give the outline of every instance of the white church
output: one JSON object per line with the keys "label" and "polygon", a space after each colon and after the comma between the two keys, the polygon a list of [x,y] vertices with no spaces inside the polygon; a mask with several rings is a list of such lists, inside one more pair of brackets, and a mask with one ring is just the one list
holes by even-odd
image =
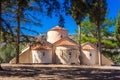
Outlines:
{"label": "white church", "polygon": [[[85,43],[81,45],[82,47],[82,53],[79,52],[79,48],[77,43],[68,37],[68,30],[66,30],[63,28],[59,26],[57,26],[53,28],[47,32],[47,40],[42,42],[44,43],[42,44],[34,44],[30,46],[29,45],[24,48],[19,56],[19,62],[22,63],[30,63],[53,64],[75,64],[92,65],[98,65],[98,58],[97,47],[92,44],[88,42],[89,43]],[[114,64],[114,63],[103,55],[102,56],[102,65],[110,65]],[[11,63],[15,63],[16,58],[14,58],[9,62]],[[37,39],[37,42],[41,42],[41,39]]]}

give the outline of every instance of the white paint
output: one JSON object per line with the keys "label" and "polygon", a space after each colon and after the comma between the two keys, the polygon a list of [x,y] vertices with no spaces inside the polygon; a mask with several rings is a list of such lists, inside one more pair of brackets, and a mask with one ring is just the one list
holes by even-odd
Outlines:
{"label": "white paint", "polygon": [[[55,52],[57,57],[58,57],[56,61],[58,62],[56,63],[69,64],[73,64],[71,63],[75,64],[79,64],[79,53],[78,49],[74,48],[76,47],[69,46],[65,47],[66,46],[59,46],[58,48],[57,46]],[[70,54],[71,54],[71,55],[70,56]]]}
{"label": "white paint", "polygon": [[33,63],[52,63],[52,51],[50,50],[32,50],[32,53]]}
{"label": "white paint", "polygon": [[59,40],[63,38],[68,37],[68,31],[66,30],[51,30],[47,32],[47,41],[51,43],[54,43]]}
{"label": "white paint", "polygon": [[82,57],[82,63],[88,65],[94,65],[98,62],[96,62],[97,58],[96,60],[97,54],[96,50],[83,50]]}
{"label": "white paint", "polygon": [[29,49],[30,49],[30,46],[27,46],[27,48],[23,49],[20,55],[22,54]]}

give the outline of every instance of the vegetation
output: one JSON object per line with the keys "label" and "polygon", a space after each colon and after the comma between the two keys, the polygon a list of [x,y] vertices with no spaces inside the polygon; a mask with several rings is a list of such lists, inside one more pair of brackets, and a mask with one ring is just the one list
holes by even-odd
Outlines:
{"label": "vegetation", "polygon": [[[116,23],[114,36],[117,43],[117,49],[120,49],[120,9],[118,13],[118,18]],[[120,64],[120,51],[119,53],[117,52],[116,51],[116,55],[113,55],[113,60],[117,63],[115,64]]]}
{"label": "vegetation", "polygon": [[[2,0],[0,2],[0,12],[1,10],[0,15],[0,35],[2,38],[0,41],[3,42],[8,43],[12,42],[16,42],[17,43],[13,46],[16,47],[16,63],[19,63],[19,55],[20,51],[19,46],[21,42],[25,42],[28,43],[29,41],[29,36],[27,36],[22,32],[26,32],[22,30],[26,30],[32,32],[37,32],[35,31],[34,31],[30,29],[29,29],[25,26],[23,25],[27,24],[31,24],[39,27],[41,26],[40,24],[40,20],[33,15],[34,12],[41,13],[41,14],[44,13],[46,15],[51,16],[53,14],[54,10],[55,10],[59,9],[59,5],[57,1],[58,0],[47,0],[49,1],[42,0],[44,1],[36,0],[4,0],[6,1]],[[10,38],[7,36],[11,36],[12,39],[8,39]],[[7,18],[11,20],[7,20],[4,18]],[[35,6],[33,5],[37,5],[37,7]],[[52,5],[53,4],[55,5]],[[2,12],[3,11],[5,12]],[[28,13],[29,12],[31,13]],[[2,24],[3,23],[5,24]]]}
{"label": "vegetation", "polygon": [[[116,23],[115,32],[115,36],[117,43],[120,44],[120,11],[119,9],[118,18]],[[120,46],[120,45],[119,45],[119,46]]]}
{"label": "vegetation", "polygon": [[[29,26],[33,25],[36,26],[41,27],[40,19],[35,16],[34,17],[34,13],[39,13],[39,15],[42,14],[52,17],[52,15],[55,15],[59,17],[59,25],[63,27],[64,27],[65,20],[64,22],[64,16],[63,11],[64,12],[68,15],[71,15],[74,20],[78,26],[78,31],[77,29],[78,35],[79,36],[75,38],[76,42],[77,40],[78,42],[80,46],[80,53],[81,51],[81,46],[80,44],[86,42],[90,42],[98,46],[100,52],[99,56],[100,60],[99,63],[101,66],[101,53],[103,53],[108,57],[113,60],[117,63],[120,63],[120,54],[116,51],[112,50],[115,49],[117,50],[120,46],[120,10],[119,13],[118,19],[116,23],[115,33],[111,32],[109,32],[109,28],[115,24],[115,20],[113,21],[108,20],[110,19],[106,19],[107,9],[107,5],[106,0],[63,0],[62,4],[60,1],[56,0],[0,0],[0,41],[1,43],[5,42],[7,45],[0,49],[0,58],[1,62],[9,62],[9,60],[14,57],[16,52],[16,63],[19,63],[19,55],[21,46],[23,47],[25,46],[21,43],[29,43],[34,42],[34,40],[30,40],[30,36],[29,36],[24,33],[25,31],[29,31],[30,33],[34,33],[38,34],[39,33],[35,31],[30,29],[31,28],[26,27],[27,24],[31,24],[27,26]],[[112,37],[112,39],[109,39],[109,37]],[[115,36],[115,40],[114,38]],[[101,46],[102,44],[102,48]]]}
{"label": "vegetation", "polygon": [[[81,1],[76,0],[72,0],[71,3],[71,9],[70,13],[72,16],[74,20],[78,26],[78,42],[79,48],[79,52],[82,53],[81,48],[81,23],[83,19],[84,19],[88,12],[88,7],[87,9],[89,2],[86,1],[88,0],[79,0]],[[80,57],[80,59],[81,59],[81,58]]]}
{"label": "vegetation", "polygon": [[[104,23],[101,27],[101,34],[102,38],[101,42],[102,46],[102,54],[104,55],[113,61],[117,64],[120,64],[119,59],[120,53],[119,55],[118,48],[119,50],[118,46],[120,45],[118,45],[116,40],[114,38],[114,33],[109,31],[109,28],[114,25],[115,25],[115,20],[111,21],[108,19],[107,18],[104,22]],[[97,45],[97,40],[98,42],[97,37],[96,33],[97,33],[96,29],[96,25],[93,23],[88,20],[90,19],[85,19],[87,20],[82,21],[81,26],[81,30],[82,28],[81,32],[82,36],[81,37],[81,43],[90,42],[96,45]],[[76,42],[78,39],[78,37],[76,37],[75,40]],[[77,30],[76,31],[77,33]]]}
{"label": "vegetation", "polygon": [[92,3],[90,11],[89,15],[90,13],[89,17],[91,21],[97,25],[97,29],[98,43],[98,49],[99,53],[98,51],[99,57],[99,65],[103,64],[101,62],[101,27],[105,19],[106,14],[107,10],[107,5],[106,0],[93,0],[93,5]]}
{"label": "vegetation", "polygon": [[2,63],[5,62],[3,63],[7,62],[7,63],[13,58],[15,53],[15,49],[14,46],[8,45],[4,46],[1,50],[0,48],[0,60]]}

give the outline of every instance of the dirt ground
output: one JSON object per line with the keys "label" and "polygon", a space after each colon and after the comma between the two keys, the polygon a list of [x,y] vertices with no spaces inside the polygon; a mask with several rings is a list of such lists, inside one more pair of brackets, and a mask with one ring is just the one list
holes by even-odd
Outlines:
{"label": "dirt ground", "polygon": [[12,65],[6,64],[8,65],[2,65],[2,68],[5,70],[0,70],[0,80],[64,80],[62,79],[67,80],[65,79],[70,80],[78,80],[83,79],[88,80],[92,79],[97,80],[102,80],[106,79],[113,80],[120,80],[120,67],[99,67],[95,66],[97,67],[81,66],[73,66],[59,65],[55,66],[57,65],[48,66],[50,65]]}

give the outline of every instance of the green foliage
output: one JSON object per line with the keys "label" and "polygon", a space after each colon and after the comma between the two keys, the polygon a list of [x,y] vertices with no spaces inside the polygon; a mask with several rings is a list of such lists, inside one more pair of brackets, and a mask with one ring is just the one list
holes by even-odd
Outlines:
{"label": "green foliage", "polygon": [[[14,47],[15,49],[16,47],[17,59],[19,58],[19,46],[21,42],[26,42],[26,43],[31,41],[30,39],[29,41],[29,36],[24,35],[26,30],[31,32],[36,32],[33,30],[31,30],[31,27],[26,27],[28,23],[28,26],[42,26],[38,23],[40,23],[40,18],[39,20],[37,15],[37,18],[34,13],[38,13],[42,14],[42,13],[48,16],[50,16],[54,13],[56,12],[58,14],[60,12],[57,12],[60,8],[60,6],[57,0],[0,0],[0,34],[1,32],[0,36],[2,39],[0,41],[3,42],[3,41],[7,44],[7,43],[11,44],[13,43],[18,46]],[[11,50],[15,51],[14,50],[11,46],[9,49],[8,44],[7,47],[3,48],[5,49],[1,51],[2,56],[0,57],[5,60],[2,61],[4,62],[9,60],[6,60],[6,59],[4,55],[9,55],[9,56],[6,57],[9,57],[11,55],[9,54],[14,53]],[[63,17],[61,15],[61,21],[63,21]],[[5,54],[3,55],[4,52]],[[2,12],[3,11],[5,12]]]}
{"label": "green foliage", "polygon": [[117,45],[116,41],[108,40],[109,39],[105,39],[101,41],[104,46],[109,49],[109,48],[113,48],[117,47]]}
{"label": "green foliage", "polygon": [[78,26],[78,44],[80,48],[79,50],[81,54],[81,23],[84,19],[88,12],[88,7],[87,9],[88,4],[87,0],[72,0],[71,3],[71,11],[70,11],[72,16],[74,20]]}
{"label": "green foliage", "polygon": [[[9,63],[10,60],[13,59],[14,55],[15,57],[16,49],[14,44],[10,45],[12,44],[6,44],[4,47],[0,48],[0,62]],[[26,45],[20,44],[20,51],[25,47],[25,46]]]}
{"label": "green foliage", "polygon": [[[107,49],[113,49],[118,46],[117,45],[116,41],[107,39],[105,39],[101,41],[102,45]],[[98,42],[97,38],[93,37],[86,36],[82,36],[81,39],[81,43],[90,42],[94,44],[97,44],[97,40]],[[76,36],[75,41],[78,41],[78,37],[77,38]]]}
{"label": "green foliage", "polygon": [[87,37],[83,36],[82,38],[83,42],[82,40],[83,43],[87,42],[96,43],[97,41],[97,39],[92,37]]}
{"label": "green foliage", "polygon": [[15,47],[10,45],[8,45],[4,46],[4,47],[0,49],[0,58],[1,62],[7,62],[7,63],[14,57],[15,51]]}
{"label": "green foliage", "polygon": [[[82,28],[81,32],[83,35],[90,36],[97,38],[97,25],[94,23],[90,22],[89,18],[87,16],[85,20],[81,22],[81,30]],[[101,24],[101,37],[108,36],[113,36],[113,33],[109,32],[109,28],[113,25],[115,24],[115,20],[112,20],[112,21],[109,19],[105,19],[105,20],[103,24],[102,26]]]}
{"label": "green foliage", "polygon": [[120,11],[119,9],[118,19],[116,23],[115,30],[115,37],[119,47],[120,45]]}
{"label": "green foliage", "polygon": [[113,55],[113,59],[115,63],[120,65],[120,53],[116,54],[118,55]]}
{"label": "green foliage", "polygon": [[[97,43],[97,39],[93,37],[83,36],[81,38],[81,43],[90,42],[94,44],[96,44]],[[75,41],[77,42],[78,41],[78,37],[75,37]]]}
{"label": "green foliage", "polygon": [[103,23],[104,22],[107,11],[107,4],[106,0],[91,0],[90,9],[89,17],[91,21],[97,25],[97,26],[101,26]]}
{"label": "green foliage", "polygon": [[[107,37],[113,37],[113,33],[109,32],[109,30],[108,30],[111,26],[115,24],[115,21],[111,21],[108,19],[106,19],[101,27],[101,35],[103,39],[101,41],[102,46],[103,50],[102,48],[102,53],[108,58],[112,60],[117,64],[120,63],[120,62],[117,62],[119,59],[120,58],[117,58],[118,53],[119,52],[110,51],[116,48],[117,46],[117,44],[115,40],[114,39],[110,39]],[[81,27],[82,28],[81,33],[82,33],[81,40],[82,43],[89,42],[93,43],[93,44],[97,45],[98,40],[97,39],[97,34],[96,36],[97,31],[96,28],[97,28],[95,24],[89,21],[88,17],[87,20],[86,18],[83,22],[82,20]],[[78,39],[76,36],[75,41],[78,41]],[[117,59],[117,61],[115,60]],[[77,30],[76,31],[77,33]]]}
{"label": "green foliage", "polygon": [[73,18],[77,24],[77,25],[81,23],[81,22],[87,14],[88,10],[87,9],[87,5],[88,5],[86,1],[87,0],[72,0],[71,3],[71,14]]}
{"label": "green foliage", "polygon": [[101,63],[101,61],[102,63],[101,58],[100,54],[101,56],[101,50],[102,52],[101,47],[101,27],[104,21],[105,21],[105,17],[107,12],[107,1],[105,0],[92,0],[92,4],[89,6],[91,6],[90,9],[89,17],[91,22],[95,23],[97,26],[97,31],[98,35],[97,33],[98,39],[98,48],[99,54],[98,52],[99,56],[99,65],[103,64]]}
{"label": "green foliage", "polygon": [[86,36],[90,36],[91,34],[91,36],[96,38],[97,36],[96,32],[97,33],[96,29],[96,25],[88,20],[85,20],[81,22],[81,30],[82,28],[81,33],[84,34]]}
{"label": "green foliage", "polygon": [[120,64],[120,53],[116,51],[113,52],[110,48],[109,50],[102,50],[102,54],[103,52],[105,57],[106,56],[108,59],[112,60],[115,64]]}

